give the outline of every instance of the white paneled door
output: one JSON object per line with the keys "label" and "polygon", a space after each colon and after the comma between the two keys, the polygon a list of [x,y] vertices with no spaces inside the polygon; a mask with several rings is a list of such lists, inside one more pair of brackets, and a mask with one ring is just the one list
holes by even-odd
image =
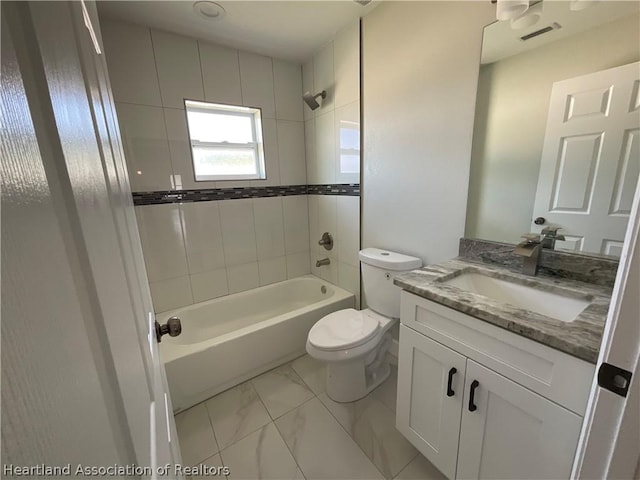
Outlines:
{"label": "white paneled door", "polygon": [[[638,62],[554,83],[552,91],[533,214],[533,218],[544,217],[547,221],[542,227],[552,224],[561,227],[566,240],[558,243],[557,248],[591,252],[620,256],[622,246],[634,194],[640,172],[640,65]],[[532,224],[534,229],[542,228]]]}
{"label": "white paneled door", "polygon": [[[176,477],[173,465],[181,461],[165,376],[155,337],[154,317],[113,101],[103,54],[95,5],[87,2],[3,2],[2,7],[2,179],[3,183],[2,266],[2,353],[3,369],[10,368],[12,381],[3,384],[2,462],[20,465],[59,465],[74,461],[96,468],[132,464],[151,469],[142,471],[142,477],[162,477],[162,466],[171,465],[166,477]],[[14,83],[5,85],[5,72]]]}

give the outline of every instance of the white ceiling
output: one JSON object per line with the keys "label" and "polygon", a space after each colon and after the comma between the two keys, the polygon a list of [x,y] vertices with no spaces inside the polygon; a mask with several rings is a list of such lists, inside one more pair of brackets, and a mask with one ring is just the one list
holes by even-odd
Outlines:
{"label": "white ceiling", "polygon": [[374,1],[365,7],[351,0],[308,0],[286,1],[261,0],[255,1],[233,0],[217,2],[227,11],[223,19],[208,20],[196,14],[193,8],[194,1],[102,1],[98,2],[99,14],[103,17],[140,24],[189,36],[232,47],[299,63],[305,62],[323,45],[333,39],[337,33],[373,9],[377,5]]}
{"label": "white ceiling", "polygon": [[[609,0],[596,2],[586,9],[578,11],[571,11],[569,7],[569,1],[551,0],[543,0],[542,5],[542,15],[539,21],[533,26],[519,30],[512,30],[509,21],[496,22],[486,27],[484,31],[481,64],[487,64],[520,53],[524,52],[612,21],[628,16],[636,14],[640,11],[640,2],[636,0],[613,1]],[[555,21],[563,27],[522,42],[520,37],[550,25]]]}

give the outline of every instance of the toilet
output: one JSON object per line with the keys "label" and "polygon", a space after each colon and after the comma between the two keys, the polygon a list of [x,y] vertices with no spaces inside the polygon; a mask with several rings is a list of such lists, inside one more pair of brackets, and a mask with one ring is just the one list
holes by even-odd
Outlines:
{"label": "toilet", "polygon": [[401,289],[393,284],[394,277],[398,274],[418,268],[422,265],[422,259],[376,248],[366,248],[359,252],[364,293],[369,308],[359,311],[352,309],[339,310],[323,317],[309,331],[306,347],[308,354],[313,358],[327,363],[326,393],[335,402],[352,402],[365,396],[379,385],[389,376],[390,368],[385,356],[391,343],[390,329],[396,324],[400,316],[400,295]]}

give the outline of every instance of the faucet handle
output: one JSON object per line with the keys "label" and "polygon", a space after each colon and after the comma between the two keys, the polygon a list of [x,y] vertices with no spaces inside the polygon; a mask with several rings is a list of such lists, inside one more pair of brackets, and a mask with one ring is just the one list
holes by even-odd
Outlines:
{"label": "faucet handle", "polygon": [[544,236],[558,237],[557,233],[561,228],[562,227],[554,226],[548,226],[544,228],[543,228],[541,232]]}
{"label": "faucet handle", "polygon": [[524,238],[527,242],[528,243],[539,243],[541,240],[541,236],[538,234],[532,233],[527,234],[521,235],[521,238]]}

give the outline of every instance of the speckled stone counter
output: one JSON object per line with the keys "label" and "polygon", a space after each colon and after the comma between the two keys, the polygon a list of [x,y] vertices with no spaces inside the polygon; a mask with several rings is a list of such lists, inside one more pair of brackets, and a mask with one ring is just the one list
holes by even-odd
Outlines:
{"label": "speckled stone counter", "polygon": [[[426,267],[396,276],[394,282],[397,286],[420,296],[510,331],[592,363],[596,363],[610,300],[611,288],[563,278],[539,276],[531,277],[512,272],[505,269],[467,260],[459,257],[446,262]],[[507,304],[443,283],[463,273],[477,273],[573,298],[584,299],[591,303],[571,322],[564,322],[544,315]]]}

